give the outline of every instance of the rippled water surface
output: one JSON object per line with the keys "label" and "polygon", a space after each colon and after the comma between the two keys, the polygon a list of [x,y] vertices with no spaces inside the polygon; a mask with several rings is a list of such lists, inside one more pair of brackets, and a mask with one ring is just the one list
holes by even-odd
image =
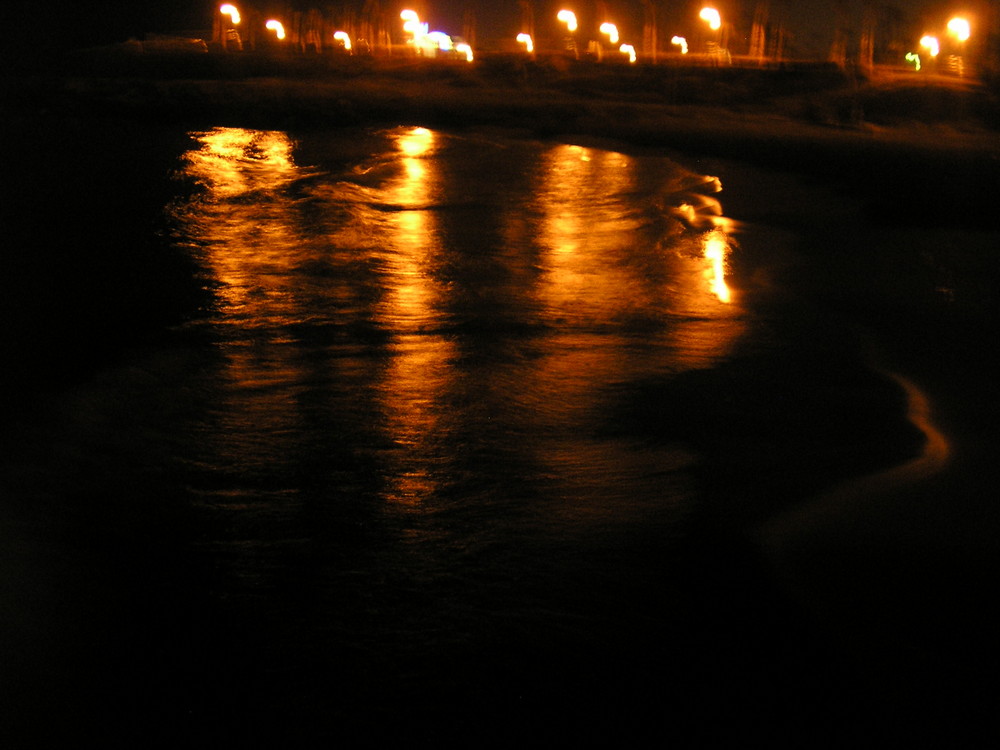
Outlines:
{"label": "rippled water surface", "polygon": [[[683,449],[653,456],[599,435],[616,387],[645,376],[707,367],[725,354],[742,330],[739,304],[732,304],[706,247],[724,256],[730,246],[712,197],[717,181],[689,173],[661,156],[640,158],[594,148],[450,136],[419,128],[372,134],[374,156],[348,165],[308,162],[285,134],[223,129],[197,134],[182,173],[203,188],[173,207],[177,233],[192,244],[217,292],[217,308],[207,323],[218,358],[197,387],[211,393],[219,421],[201,427],[215,467],[243,478],[223,491],[259,492],[260,484],[299,494],[302,475],[332,494],[327,501],[362,505],[379,514],[484,513],[484,506],[509,505],[515,515],[531,510],[579,520],[627,516],[645,503],[663,510],[684,502]],[[678,217],[700,223],[691,231]]]}
{"label": "rippled water surface", "polygon": [[[796,401],[782,418],[753,391],[737,412],[731,358],[770,335],[728,277],[738,246],[717,177],[693,172],[663,156],[482,134],[457,135],[417,128],[303,134],[220,128],[192,133],[178,158],[164,236],[193,259],[212,302],[175,331],[171,344],[143,350],[89,379],[58,405],[59,420],[42,425],[46,449],[5,480],[27,497],[57,498],[70,554],[36,573],[39,592],[59,591],[51,671],[73,673],[72,695],[86,674],[103,673],[102,689],[141,734],[155,724],[176,735],[247,736],[259,731],[316,738],[406,732],[407,725],[469,735],[500,724],[514,736],[533,722],[585,737],[590,715],[605,732],[624,720],[651,727],[669,704],[667,723],[689,723],[725,704],[755,711],[776,691],[770,664],[789,664],[784,636],[734,612],[772,613],[769,594],[704,527],[706,445],[718,452],[767,423],[769,440],[791,440],[807,423]],[[784,470],[765,440],[739,459],[758,461],[765,480]],[[834,367],[839,394],[855,380],[869,394],[871,384],[849,363]],[[889,387],[874,391],[867,413],[900,409]],[[79,710],[92,719],[110,710],[98,696]],[[823,471],[825,450],[805,446],[801,454]],[[807,408],[837,410],[820,389]],[[729,493],[749,469],[729,465]],[[795,376],[823,382],[829,367]],[[97,654],[76,646],[79,638],[98,644]]]}

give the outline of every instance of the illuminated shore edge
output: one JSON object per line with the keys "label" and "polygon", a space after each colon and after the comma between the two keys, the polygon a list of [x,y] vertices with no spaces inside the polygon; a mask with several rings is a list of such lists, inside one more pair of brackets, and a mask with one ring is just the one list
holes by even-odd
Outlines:
{"label": "illuminated shore edge", "polygon": [[246,55],[139,56],[102,48],[69,56],[57,78],[8,78],[4,83],[23,101],[38,100],[39,106],[67,105],[104,108],[105,113],[143,114],[175,120],[224,120],[221,124],[259,127],[406,124],[445,127],[488,125],[523,127],[542,133],[594,133],[650,145],[671,145],[674,138],[711,143],[727,135],[753,141],[805,139],[831,145],[859,140],[924,146],[995,149],[1000,119],[1000,104],[988,85],[942,78],[930,83],[919,75],[857,80],[831,64],[790,64],[777,68],[707,68],[703,67],[602,65],[558,59],[533,61],[511,56],[484,59],[473,65],[423,59],[354,57],[319,59]]}
{"label": "illuminated shore edge", "polygon": [[[937,221],[959,216],[995,217],[989,204],[995,159],[1000,157],[1000,107],[987,86],[911,83],[909,77],[894,81],[853,81],[833,65],[814,65],[771,70],[572,65],[562,67],[502,58],[471,65],[421,60],[376,61],[359,57],[330,62],[291,58],[275,68],[275,60],[247,55],[193,55],[182,60],[128,56],[101,50],[69,58],[61,78],[7,79],[8,101],[18,103],[26,110],[87,116],[119,116],[200,129],[222,125],[278,130],[336,127],[381,127],[405,124],[437,128],[500,127],[543,138],[599,137],[629,144],[732,159],[767,167],[851,182],[852,188],[871,192],[880,214],[887,209]],[[947,181],[964,186],[953,207],[935,193],[908,189],[917,173],[924,183]],[[871,177],[862,183],[855,179],[859,168]]]}

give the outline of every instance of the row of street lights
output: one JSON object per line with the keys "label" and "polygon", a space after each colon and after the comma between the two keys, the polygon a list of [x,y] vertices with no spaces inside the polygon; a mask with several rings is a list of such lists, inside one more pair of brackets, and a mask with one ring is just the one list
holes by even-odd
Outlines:
{"label": "row of street lights", "polygon": [[[227,18],[230,27],[229,31],[233,31],[244,21],[238,8],[229,2],[219,6],[219,15]],[[271,32],[278,41],[283,41],[288,37],[283,23],[275,18],[269,18],[264,23],[264,28]],[[352,47],[350,35],[345,31],[334,31],[333,36],[334,41],[340,43],[346,51],[350,52]],[[224,46],[231,38],[235,39],[237,47],[241,46],[238,33],[231,35],[225,32],[221,35]]]}
{"label": "row of street lights", "polygon": [[[410,36],[405,42],[421,56],[436,56],[442,53],[460,56],[469,61],[473,60],[473,49],[465,42],[454,42],[450,36],[440,31],[429,31],[428,25],[422,22],[415,11],[407,9],[400,13],[403,31]],[[227,3],[219,6],[219,16],[225,18],[227,23],[218,26],[216,39],[225,47],[243,48],[237,28],[242,20],[240,12],[234,4]],[[971,24],[966,18],[958,16],[947,21],[944,33],[956,42],[958,54],[949,55],[949,65],[959,72],[963,72],[962,52],[971,36]],[[698,16],[710,30],[719,34],[718,41],[708,43],[709,52],[726,54],[722,40],[723,19],[718,10],[710,5],[699,10]],[[607,42],[634,63],[636,59],[635,48],[629,44],[620,43],[620,35],[616,24],[606,21],[599,24],[599,34],[607,37]],[[576,14],[570,9],[560,9],[556,15],[556,20],[565,27],[567,48],[579,57],[575,36],[579,26]],[[937,35],[927,33],[919,41],[920,48],[932,59],[940,56],[942,45]],[[268,19],[263,26],[279,41],[285,40],[287,36],[284,25],[276,19]],[[529,32],[517,34],[516,41],[529,56],[535,53],[535,44]],[[334,31],[333,39],[349,53],[352,49],[352,43],[347,31]],[[688,41],[682,36],[673,36],[670,41],[682,55],[689,52]],[[917,70],[921,69],[921,55],[910,51],[905,57]],[[590,41],[591,49],[601,56],[602,44]]]}
{"label": "row of street lights", "polygon": [[473,50],[469,44],[462,42],[455,43],[449,35],[440,31],[429,31],[428,24],[421,22],[417,13],[409,9],[405,9],[400,14],[400,18],[403,22],[403,31],[411,35],[407,43],[413,47],[417,53],[423,56],[437,56],[438,52],[454,53],[465,58],[468,62],[472,62],[474,58]]}
{"label": "row of street lights", "polygon": [[[946,34],[954,39],[959,45],[959,51],[963,50],[965,44],[971,36],[971,26],[969,21],[962,17],[953,17],[946,25]],[[928,55],[933,59],[939,56],[941,49],[941,44],[938,36],[931,34],[926,34],[919,41],[920,47],[926,50]],[[906,60],[914,65],[916,70],[921,70],[921,62],[919,54],[910,52],[905,56]],[[953,63],[957,66],[959,74],[963,72],[962,55],[952,55]]]}
{"label": "row of street lights", "polygon": [[[455,43],[449,35],[439,31],[430,31],[428,25],[422,22],[415,11],[407,9],[401,12],[402,30],[410,36],[405,42],[419,54],[426,56],[435,56],[441,52],[458,54],[469,61],[473,61],[473,52],[470,46],[462,42]],[[227,3],[219,6],[219,15],[228,19],[227,28],[220,28],[218,38],[225,48],[232,40],[238,48],[242,46],[236,29],[242,22],[241,14],[235,5]],[[617,25],[604,21],[599,28],[600,34],[605,35],[612,46],[618,45],[618,51],[629,58],[629,62],[636,62],[636,52],[634,46],[629,44],[619,44],[620,37]],[[579,28],[576,15],[572,10],[564,9],[557,13],[556,20],[565,25],[574,53],[576,50],[575,41],[572,36]],[[714,7],[704,7],[698,16],[714,31],[718,31],[722,25],[721,15]],[[277,40],[285,40],[287,35],[283,24],[276,19],[267,19],[264,25],[265,29],[273,33]],[[535,54],[534,41],[529,33],[523,32],[517,35],[516,40],[528,54]],[[344,31],[335,31],[333,37],[347,51],[352,51],[351,37]],[[688,51],[686,38],[674,36],[671,41],[685,55]]]}
{"label": "row of street lights", "polygon": [[[575,12],[564,8],[557,13],[557,20],[565,24],[569,36],[570,47],[576,52],[577,48],[572,35],[578,28]],[[722,27],[722,19],[718,9],[708,6],[701,9],[698,17],[707,23],[711,31],[719,31]],[[610,45],[617,45],[620,40],[619,32],[615,24],[608,22],[603,22],[599,27],[599,32],[607,36]],[[687,54],[689,50],[686,38],[679,36],[673,36],[670,42],[679,48],[682,54]],[[636,62],[636,54],[634,46],[629,44],[621,44],[618,49],[623,54],[627,55],[631,63]],[[530,41],[530,37],[526,34],[521,34],[517,36],[520,43]]]}

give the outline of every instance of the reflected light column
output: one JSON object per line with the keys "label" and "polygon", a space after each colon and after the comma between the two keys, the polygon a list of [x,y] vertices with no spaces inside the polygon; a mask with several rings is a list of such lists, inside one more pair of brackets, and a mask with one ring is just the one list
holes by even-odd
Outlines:
{"label": "reflected light column", "polygon": [[727,255],[729,251],[729,244],[727,235],[720,228],[707,233],[704,238],[704,256],[710,264],[710,268],[705,271],[709,279],[709,288],[719,301],[727,304],[731,302],[731,292],[725,280],[725,264]]}
{"label": "reflected light column", "polygon": [[380,323],[394,338],[391,356],[376,387],[382,411],[382,428],[391,447],[387,460],[384,500],[399,510],[414,510],[437,491],[444,475],[443,464],[447,458],[437,453],[439,432],[448,428],[443,422],[445,394],[455,386],[454,341],[440,333],[442,291],[431,272],[432,259],[441,251],[433,211],[427,210],[428,195],[434,196],[435,163],[432,157],[436,135],[433,131],[419,127],[402,130],[396,139],[403,167],[402,175],[387,187],[387,197],[397,209],[387,215],[389,231],[386,250],[385,299],[381,305]]}

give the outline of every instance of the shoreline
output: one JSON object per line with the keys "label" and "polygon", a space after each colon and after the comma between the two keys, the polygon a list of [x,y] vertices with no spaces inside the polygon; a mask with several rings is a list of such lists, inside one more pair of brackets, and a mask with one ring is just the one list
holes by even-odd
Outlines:
{"label": "shoreline", "polygon": [[320,58],[255,55],[154,55],[107,48],[69,53],[44,73],[0,80],[13,113],[27,117],[116,118],[199,129],[220,125],[285,131],[417,125],[455,131],[496,127],[547,140],[608,139],[628,148],[666,150],[692,157],[728,159],[828,183],[864,196],[869,212],[891,222],[927,225],[1000,227],[991,199],[1000,189],[1000,88],[993,83],[893,73],[861,80],[830,65],[814,64],[765,69],[616,65],[553,60],[533,62],[511,56],[497,56],[473,64],[396,58]]}
{"label": "shoreline", "polygon": [[326,127],[411,124],[445,128],[496,126],[548,135],[598,135],[638,146],[705,148],[717,156],[755,159],[759,150],[781,143],[799,150],[809,142],[817,150],[872,144],[906,154],[915,150],[953,155],[962,152],[1000,155],[1000,88],[991,81],[881,73],[866,80],[822,62],[767,68],[728,68],[669,65],[628,66],[552,59],[536,62],[505,55],[472,64],[400,58],[322,58],[239,55],[163,56],[108,49],[82,50],[51,62],[49,69],[0,78],[10,98],[44,109],[113,114],[195,123],[252,127]]}

